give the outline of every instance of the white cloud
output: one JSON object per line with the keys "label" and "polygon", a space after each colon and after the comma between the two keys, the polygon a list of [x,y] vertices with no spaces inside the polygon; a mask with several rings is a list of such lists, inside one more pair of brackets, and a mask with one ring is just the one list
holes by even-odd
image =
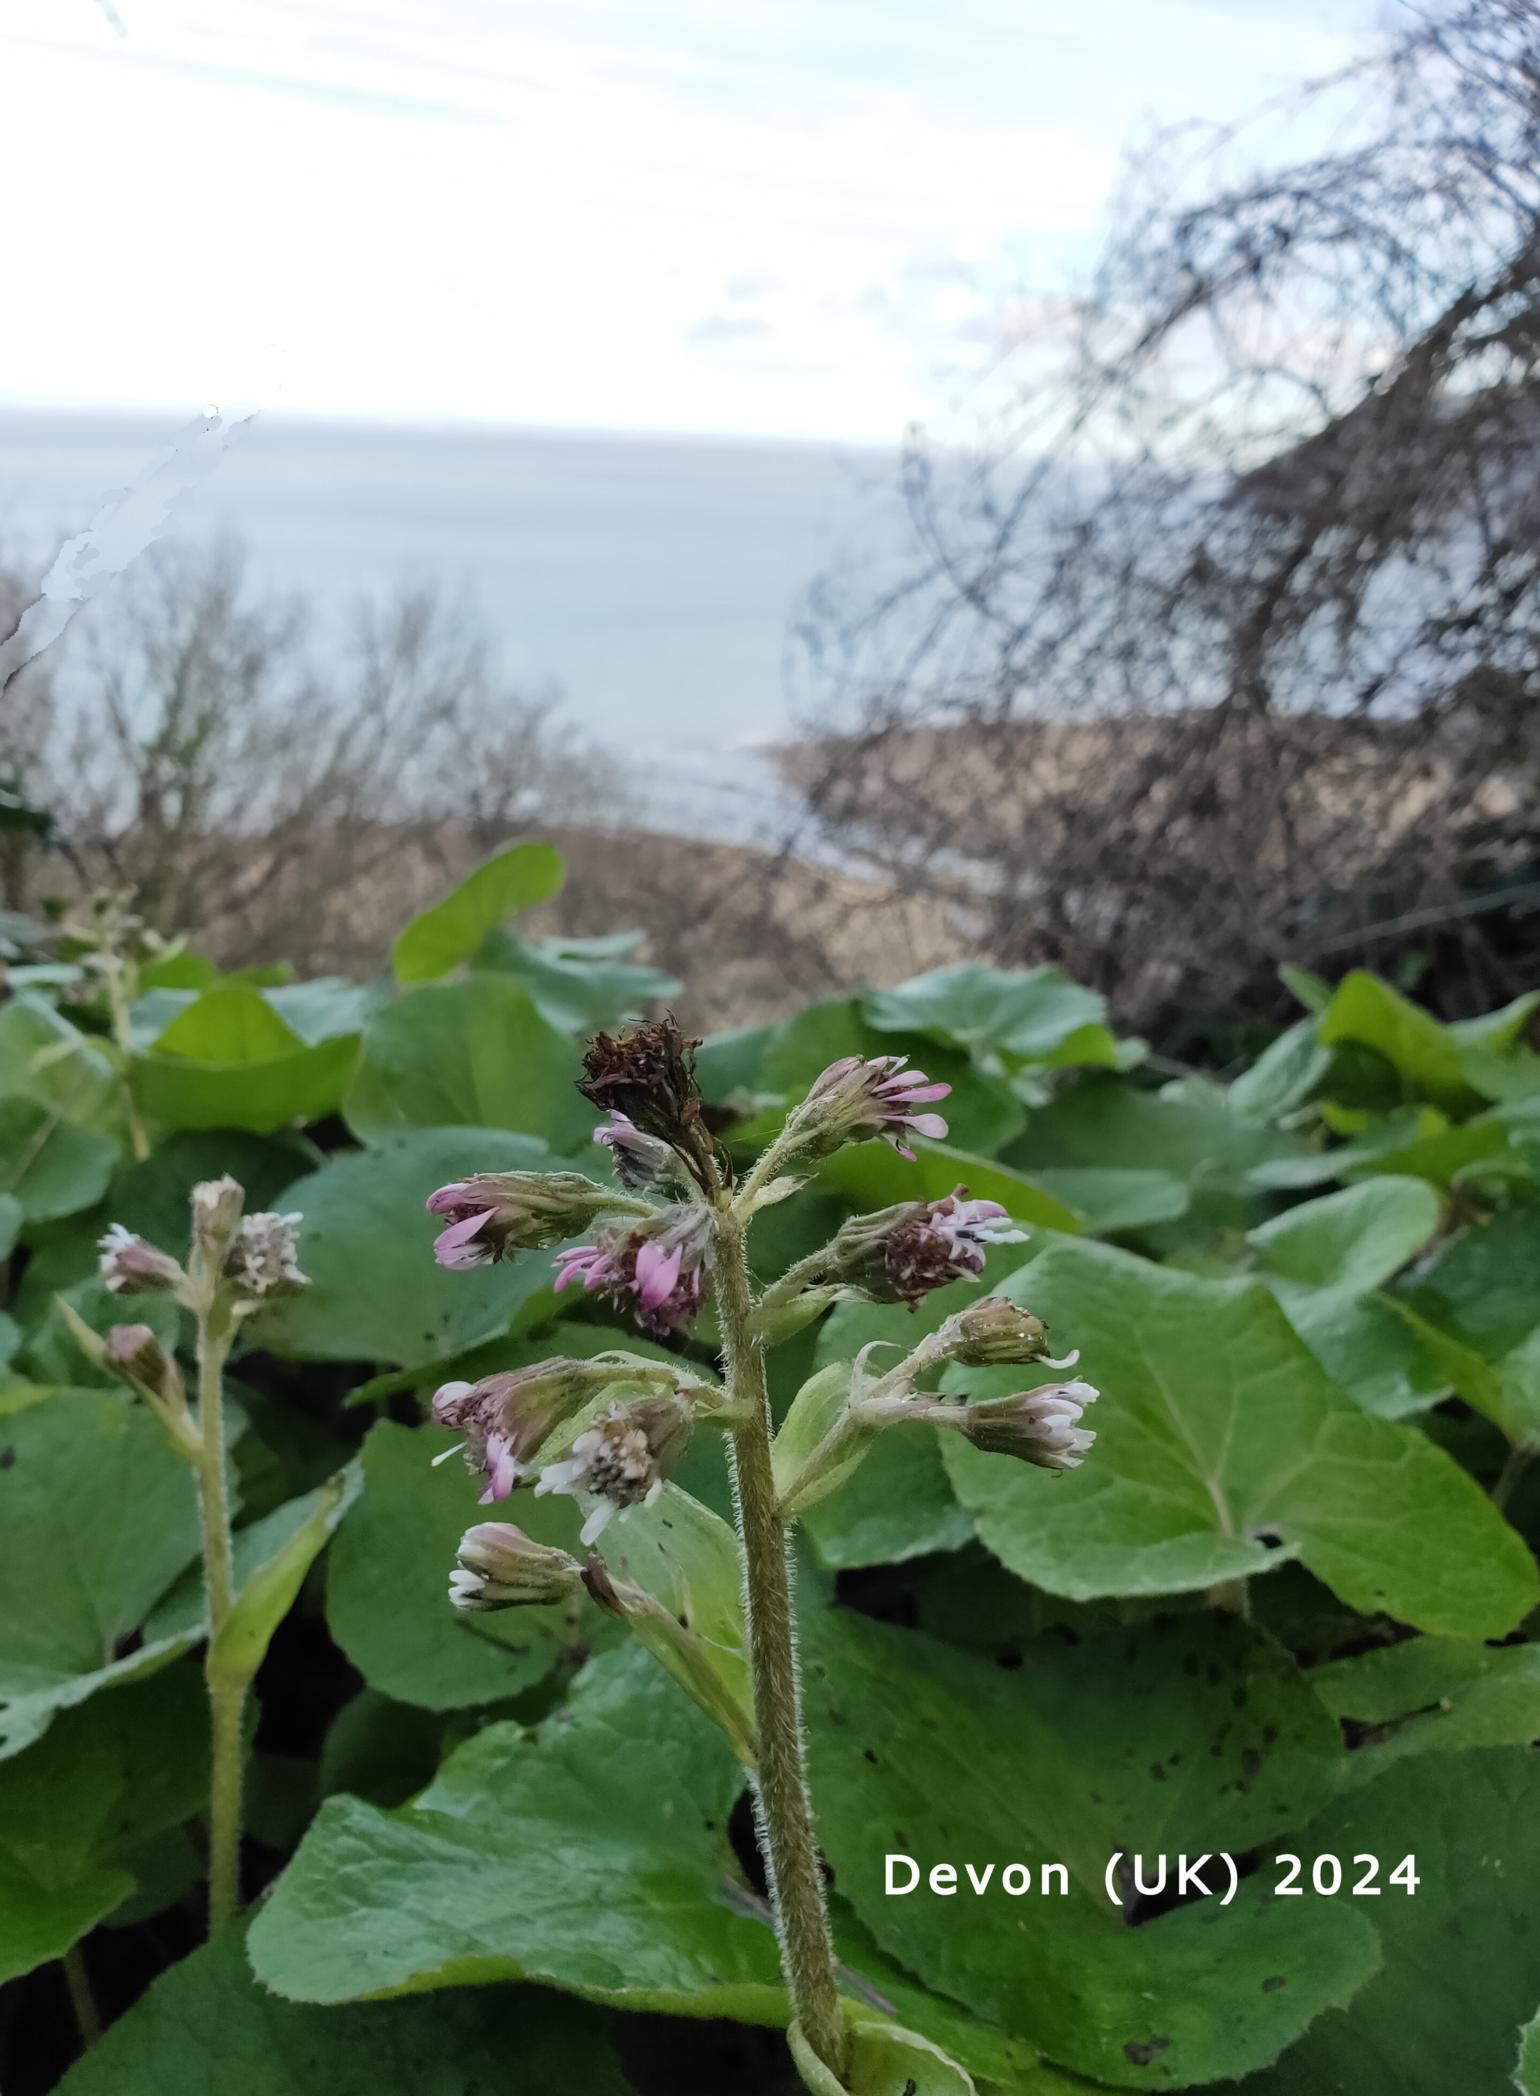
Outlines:
{"label": "white cloud", "polygon": [[10,0],[0,34],[0,181],[13,201],[7,224],[8,339],[0,379],[9,400],[190,406],[277,397],[288,410],[362,416],[887,437],[936,401],[937,374],[1012,296],[1053,291],[1089,252],[1128,125],[1143,111],[1222,114],[1345,53],[1348,7],[1330,28],[1266,9],[1216,10],[1195,0],[1108,0],[1077,18],[1054,0],[841,0],[372,0],[113,0],[123,34],[96,0]]}

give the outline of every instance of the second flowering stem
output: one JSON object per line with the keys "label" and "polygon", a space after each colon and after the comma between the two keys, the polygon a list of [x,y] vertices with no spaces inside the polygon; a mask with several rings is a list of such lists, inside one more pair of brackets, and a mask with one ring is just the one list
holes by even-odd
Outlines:
{"label": "second flowering stem", "polygon": [[280,1615],[289,1606],[338,1502],[342,1480],[332,1480],[310,1520],[303,1523],[237,1598],[226,1464],[224,1369],[242,1319],[308,1285],[295,1257],[297,1214],[244,1213],[244,1189],[229,1175],[193,1187],[187,1264],[116,1222],[100,1240],[100,1280],[111,1295],[167,1295],[193,1317],[196,1333],[197,1413],[188,1406],[180,1369],[146,1324],[115,1325],[101,1341],[66,1304],[61,1307],[89,1358],[118,1375],[146,1401],[196,1478],[207,1628],[205,1675],[211,1714],[209,1934],[218,1934],[239,1906],[240,1822],[244,1709],[251,1681]]}
{"label": "second flowering stem", "polygon": [[[223,1398],[223,1372],[233,1336],[233,1323],[227,1305],[218,1295],[198,1316],[198,1453],[195,1463],[199,1495],[205,1594],[210,1657],[231,1610],[234,1595],[233,1554],[227,1482]],[[244,1688],[220,1677],[212,1663],[206,1667],[211,1721],[209,1931],[218,1934],[238,1909]]]}

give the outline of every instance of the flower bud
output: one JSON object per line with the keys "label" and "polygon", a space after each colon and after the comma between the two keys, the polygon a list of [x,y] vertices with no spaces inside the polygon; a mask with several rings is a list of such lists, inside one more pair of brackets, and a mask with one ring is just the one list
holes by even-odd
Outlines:
{"label": "flower bud", "polygon": [[105,1361],[115,1372],[167,1405],[181,1407],[186,1401],[179,1369],[149,1327],[142,1324],[112,1326],[105,1337]]}
{"label": "flower bud", "polygon": [[[936,1334],[938,1357],[973,1367],[1047,1361],[1047,1330],[1042,1320],[1001,1297],[990,1297],[970,1304],[949,1318]],[[1072,1366],[1079,1354],[1072,1354],[1061,1361],[1049,1361],[1051,1367]]]}
{"label": "flower bud", "polygon": [[1093,1386],[1083,1381],[1073,1381],[1003,1398],[964,1405],[946,1423],[955,1425],[981,1451],[1014,1456],[1052,1470],[1077,1468],[1095,1439],[1094,1432],[1079,1425],[1084,1408],[1099,1395]]}
{"label": "flower bud", "polygon": [[426,1201],[427,1212],[449,1220],[434,1244],[434,1255],[438,1265],[457,1270],[493,1263],[518,1250],[553,1246],[589,1227],[597,1215],[617,1208],[615,1192],[579,1173],[518,1171],[475,1174],[437,1189]]}
{"label": "flower bud", "polygon": [[126,1294],[160,1292],[175,1293],[184,1285],[185,1277],[178,1262],[120,1224],[113,1224],[99,1241],[99,1278],[110,1292]]}
{"label": "flower bud", "polygon": [[581,1583],[582,1567],[564,1550],[538,1544],[512,1523],[488,1522],[471,1527],[462,1537],[449,1583],[449,1599],[456,1609],[468,1611],[492,1610],[521,1605],[551,1605],[569,1598]]}
{"label": "flower bud", "polygon": [[847,1141],[878,1134],[911,1162],[915,1156],[904,1141],[908,1131],[939,1141],[947,1135],[947,1123],[939,1114],[908,1110],[948,1096],[950,1084],[930,1081],[923,1071],[906,1069],[907,1057],[894,1055],[868,1059],[857,1056],[845,1057],[827,1067],[815,1080],[805,1099],[791,1111],[782,1140],[786,1147],[816,1156],[830,1153]]}
{"label": "flower bud", "polygon": [[612,1406],[573,1442],[570,1457],[543,1467],[535,1492],[567,1494],[584,1503],[586,1516],[580,1533],[583,1544],[591,1545],[617,1513],[657,1502],[664,1479],[686,1449],[693,1423],[692,1408],[676,1396],[659,1394]]}
{"label": "flower bud", "polygon": [[292,1295],[309,1285],[308,1278],[298,1269],[296,1227],[304,1220],[299,1213],[283,1214],[261,1212],[245,1217],[238,1226],[223,1265],[223,1274],[238,1300],[252,1305]]}
{"label": "flower bud", "polygon": [[226,1175],[217,1180],[200,1183],[193,1188],[191,1198],[192,1244],[195,1254],[201,1255],[216,1269],[221,1266],[229,1250],[242,1215],[245,1197],[243,1188],[233,1177]]}

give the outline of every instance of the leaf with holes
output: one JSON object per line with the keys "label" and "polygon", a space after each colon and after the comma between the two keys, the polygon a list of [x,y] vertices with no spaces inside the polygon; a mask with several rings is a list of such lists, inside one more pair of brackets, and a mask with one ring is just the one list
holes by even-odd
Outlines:
{"label": "leaf with holes", "polygon": [[1333,1715],[1375,1728],[1374,1742],[1349,1757],[1344,1771],[1353,1782],[1372,1781],[1388,1764],[1409,1754],[1450,1753],[1477,1746],[1524,1745],[1540,1737],[1540,1647],[1530,1644],[1491,1646],[1467,1640],[1421,1636],[1316,1667],[1308,1678]]}
{"label": "leaf with holes", "polygon": [[[1132,1928],[1106,1897],[1103,1872],[1114,1852],[1214,1854],[1270,1840],[1306,1816],[1343,1754],[1335,1727],[1287,1658],[1243,1625],[1214,1618],[1178,1619],[1069,1646],[1050,1638],[1028,1647],[1018,1672],[837,1609],[808,1619],[804,1638],[813,1781],[821,1834],[841,1890],[887,1954],[978,2014],[1025,2038],[1063,2066],[1120,2087],[1174,2088],[1243,2073],[1272,2059],[1326,2007],[1348,2001],[1378,1963],[1372,1928],[1346,1904],[1304,1910],[1247,1881],[1227,1911],[1201,1899]],[[1031,1893],[1012,1892],[1002,1881],[1007,1862],[1031,1872]],[[1045,1890],[1047,1864],[1067,1865],[1066,1890]],[[888,1894],[887,1858],[910,1857],[892,1876],[909,1891]],[[933,1890],[929,1873],[940,1864],[953,1872]],[[989,1875],[976,1892],[967,1865]]]}
{"label": "leaf with holes", "polygon": [[[1295,1844],[1308,1882],[1316,1855],[1352,1858],[1361,1877],[1365,1861],[1378,1858],[1379,1897],[1369,1900],[1384,1947],[1383,1967],[1345,2014],[1330,2012],[1248,2090],[1248,2096],[1448,2096],[1505,2091],[1514,2066],[1517,2030],[1533,2012],[1536,1988],[1533,1887],[1540,1870],[1540,1758],[1527,1749],[1492,1749],[1408,1759],[1338,1805]],[[1414,1896],[1388,1882],[1389,1874],[1412,1851],[1418,1880]],[[1322,1911],[1337,1903],[1306,1896],[1299,1904]]]}

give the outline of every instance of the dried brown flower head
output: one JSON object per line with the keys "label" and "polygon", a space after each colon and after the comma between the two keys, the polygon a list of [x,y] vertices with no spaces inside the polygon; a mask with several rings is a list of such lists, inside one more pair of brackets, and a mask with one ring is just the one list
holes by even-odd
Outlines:
{"label": "dried brown flower head", "polygon": [[702,1119],[702,1104],[694,1073],[694,1051],[700,1042],[685,1035],[671,1014],[659,1020],[639,1022],[615,1035],[599,1032],[589,1041],[583,1056],[584,1073],[577,1088],[600,1112],[623,1115],[632,1127],[671,1146],[684,1159],[696,1181],[708,1188],[714,1184],[717,1168],[716,1147]]}

